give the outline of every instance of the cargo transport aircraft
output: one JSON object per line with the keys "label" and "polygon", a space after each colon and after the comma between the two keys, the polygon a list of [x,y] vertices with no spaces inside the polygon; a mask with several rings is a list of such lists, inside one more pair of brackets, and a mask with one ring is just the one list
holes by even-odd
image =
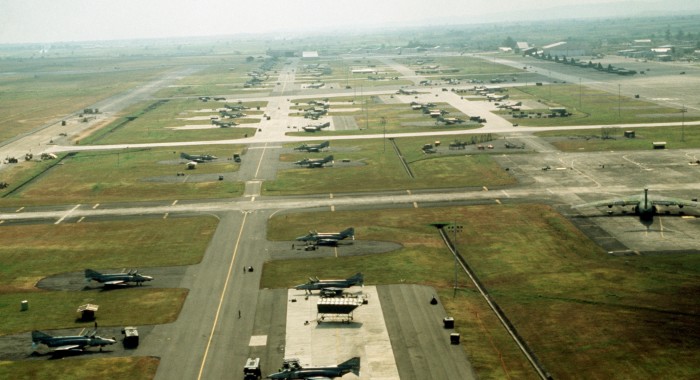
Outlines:
{"label": "cargo transport aircraft", "polygon": [[606,206],[611,209],[614,206],[633,206],[633,211],[639,218],[641,223],[649,228],[653,221],[654,216],[658,214],[658,206],[676,206],[680,209],[686,206],[697,207],[698,203],[696,199],[692,200],[685,200],[676,198],[662,197],[652,197],[648,195],[649,189],[645,187],[643,193],[639,195],[630,196],[626,197],[609,199],[573,206],[573,208],[581,208]]}

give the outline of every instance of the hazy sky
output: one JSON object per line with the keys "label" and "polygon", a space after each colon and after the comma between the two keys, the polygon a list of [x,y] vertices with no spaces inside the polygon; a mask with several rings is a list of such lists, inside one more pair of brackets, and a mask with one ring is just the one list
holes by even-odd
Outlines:
{"label": "hazy sky", "polygon": [[[78,41],[189,36],[224,35],[243,33],[306,31],[333,28],[344,29],[371,26],[389,26],[413,24],[438,25],[441,19],[450,24],[472,23],[491,15],[506,12],[547,9],[555,7],[578,5],[627,4],[632,11],[636,3],[660,2],[658,0],[346,0],[171,0],[0,0],[0,43]],[[700,9],[700,0],[671,0],[683,2]]]}

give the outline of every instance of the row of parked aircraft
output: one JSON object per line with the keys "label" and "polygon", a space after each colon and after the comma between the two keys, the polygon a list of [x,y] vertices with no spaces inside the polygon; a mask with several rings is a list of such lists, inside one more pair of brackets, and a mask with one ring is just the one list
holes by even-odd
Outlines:
{"label": "row of parked aircraft", "polygon": [[[55,336],[36,330],[32,331],[32,350],[36,351],[39,345],[44,345],[50,349],[54,354],[64,354],[81,352],[91,347],[99,347],[101,352],[104,346],[115,344],[117,342],[115,338],[105,338],[97,335],[97,326],[96,322],[94,330],[88,331],[84,329],[78,335]],[[95,281],[102,284],[106,287],[113,287],[126,286],[133,282],[137,285],[141,285],[145,282],[153,280],[153,277],[140,274],[137,270],[130,270],[126,272],[114,273],[103,273],[90,269],[85,269],[85,281]]]}

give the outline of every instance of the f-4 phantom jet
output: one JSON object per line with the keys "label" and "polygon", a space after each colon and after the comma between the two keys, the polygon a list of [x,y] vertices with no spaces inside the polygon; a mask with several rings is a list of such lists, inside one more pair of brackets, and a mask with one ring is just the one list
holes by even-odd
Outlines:
{"label": "f-4 phantom jet", "polygon": [[283,367],[280,372],[274,373],[267,376],[270,379],[287,379],[328,380],[340,377],[350,372],[354,373],[355,375],[359,376],[360,366],[360,357],[354,357],[336,366],[320,367],[309,367],[305,368],[300,365],[298,359],[293,359],[285,360]]}
{"label": "f-4 phantom jet", "polygon": [[199,155],[191,155],[181,151],[180,156],[181,158],[185,159],[199,163],[216,160],[218,158],[215,156],[207,154]]}
{"label": "f-4 phantom jet", "polygon": [[364,277],[362,273],[356,273],[356,274],[346,279],[319,280],[318,278],[310,278],[307,283],[295,286],[295,290],[305,290],[308,294],[313,290],[319,290],[321,293],[326,292],[333,291],[337,292],[355,285],[363,285],[364,281]]}
{"label": "f-4 phantom jet", "polygon": [[334,159],[332,155],[329,155],[328,157],[322,158],[313,159],[305,158],[303,160],[297,161],[294,164],[296,165],[305,166],[309,168],[317,168],[324,167],[328,162],[332,163]]}
{"label": "f-4 phantom jet", "polygon": [[121,286],[126,285],[129,283],[135,283],[140,286],[144,282],[153,280],[154,277],[142,275],[136,270],[134,270],[124,273],[103,274],[91,269],[85,269],[85,277],[87,281],[93,280],[103,284],[106,286]]}
{"label": "f-4 phantom jet", "polygon": [[314,231],[310,231],[309,234],[302,236],[296,238],[297,241],[301,241],[310,242],[319,245],[336,245],[338,241],[339,241],[351,236],[354,241],[354,227],[350,227],[342,231],[335,233],[321,233]]}
{"label": "f-4 phantom jet", "polygon": [[302,127],[303,130],[307,132],[316,132],[320,131],[324,128],[330,127],[330,122],[325,123],[313,125],[309,125]]}
{"label": "f-4 phantom jet", "polygon": [[329,141],[325,141],[319,144],[313,144],[311,145],[303,144],[299,146],[294,148],[294,150],[297,150],[309,152],[319,152],[323,149],[329,147],[330,143]]}
{"label": "f-4 phantom jet", "polygon": [[115,339],[103,338],[96,335],[97,327],[93,331],[88,333],[71,336],[53,336],[37,330],[32,331],[32,349],[35,351],[39,344],[43,344],[49,347],[54,352],[82,351],[90,347],[100,346],[100,352],[104,346],[117,343]]}

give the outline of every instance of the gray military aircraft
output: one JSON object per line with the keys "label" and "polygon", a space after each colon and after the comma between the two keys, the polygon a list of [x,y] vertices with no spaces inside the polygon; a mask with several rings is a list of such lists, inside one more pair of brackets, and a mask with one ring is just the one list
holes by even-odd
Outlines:
{"label": "gray military aircraft", "polygon": [[233,113],[225,110],[220,110],[219,113],[222,117],[233,118],[240,118],[246,116],[248,116],[247,115],[241,112],[234,111]]}
{"label": "gray military aircraft", "polygon": [[327,163],[331,162],[332,163],[334,159],[333,155],[329,155],[328,157],[322,158],[313,159],[305,158],[299,161],[294,162],[296,165],[305,166],[308,168],[319,168],[324,167]]}
{"label": "gray military aircraft", "polygon": [[354,232],[355,232],[353,227],[350,227],[342,231],[335,233],[320,233],[315,231],[311,231],[306,235],[298,237],[294,240],[300,241],[311,242],[318,245],[336,245],[338,241],[339,241],[351,236],[354,241]]}
{"label": "gray military aircraft", "polygon": [[126,285],[129,283],[135,283],[141,286],[143,282],[152,281],[154,277],[142,275],[136,270],[134,270],[124,273],[103,274],[91,269],[85,269],[85,277],[87,281],[93,280],[103,284],[106,286],[121,286]]}
{"label": "gray military aircraft", "polygon": [[226,128],[234,126],[238,124],[232,121],[226,121],[226,122],[215,119],[211,119],[211,123],[222,128]]}
{"label": "gray military aircraft", "polygon": [[322,293],[332,291],[336,292],[357,285],[363,285],[364,281],[363,273],[359,272],[354,275],[346,279],[320,280],[317,278],[310,278],[307,283],[295,286],[295,290],[303,290],[310,294],[314,290],[318,290]]}
{"label": "gray military aircraft", "polygon": [[60,352],[83,351],[89,347],[99,346],[101,351],[104,346],[117,343],[115,339],[103,338],[96,335],[97,328],[95,324],[95,330],[84,334],[81,331],[81,334],[72,336],[53,336],[37,330],[32,331],[32,350],[36,350],[39,344],[43,344],[49,347],[54,352]]}
{"label": "gray military aircraft", "polygon": [[302,127],[303,130],[307,132],[316,132],[320,131],[324,128],[326,128],[330,126],[330,121],[325,123],[313,125],[309,125]]}
{"label": "gray military aircraft", "polygon": [[447,125],[460,124],[465,122],[464,120],[459,118],[453,117],[445,117],[439,116],[438,118],[438,122],[442,122],[446,124]]}
{"label": "gray military aircraft", "polygon": [[329,147],[330,144],[329,141],[325,141],[319,144],[313,144],[311,145],[303,144],[299,146],[294,148],[294,150],[297,150],[309,152],[319,152],[323,149]]}
{"label": "gray military aircraft", "polygon": [[396,93],[396,94],[405,95],[413,95],[419,93],[415,90],[411,90],[399,89]]}
{"label": "gray military aircraft", "polygon": [[316,82],[309,84],[306,86],[307,88],[318,89],[325,86],[325,83],[323,82]]}
{"label": "gray military aircraft", "polygon": [[228,105],[230,104],[224,104],[223,108],[233,111],[240,111],[245,110],[250,108],[242,104]]}
{"label": "gray military aircraft", "polygon": [[180,157],[194,162],[201,163],[209,161],[215,160],[218,158],[215,156],[207,154],[199,155],[191,155],[184,152],[181,152]]}
{"label": "gray military aircraft", "polygon": [[280,372],[274,373],[267,376],[270,379],[296,379],[319,380],[328,380],[340,377],[351,372],[359,377],[360,365],[360,357],[354,357],[336,366],[320,367],[313,367],[303,368],[297,359],[285,360],[283,367]]}
{"label": "gray military aircraft", "polygon": [[643,194],[619,198],[608,199],[579,205],[573,206],[573,208],[580,208],[606,206],[611,209],[614,206],[626,206],[631,205],[635,214],[639,217],[641,223],[648,227],[653,223],[653,218],[658,212],[657,206],[678,206],[679,210],[685,206],[696,207],[700,204],[695,200],[685,200],[676,198],[660,197],[650,197],[648,194],[649,188],[644,188]]}

